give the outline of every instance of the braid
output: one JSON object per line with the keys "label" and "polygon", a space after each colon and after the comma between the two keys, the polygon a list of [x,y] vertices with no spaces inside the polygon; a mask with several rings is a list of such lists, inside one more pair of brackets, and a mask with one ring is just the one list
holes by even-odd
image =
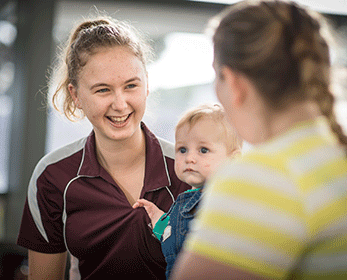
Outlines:
{"label": "braid", "polygon": [[[334,111],[334,105],[335,99],[330,89],[330,65],[329,50],[326,42],[321,33],[321,27],[318,21],[312,17],[308,15],[306,11],[300,9],[300,12],[303,17],[300,35],[295,37],[292,47],[292,54],[297,62],[300,75],[300,82],[301,88],[308,99],[314,100],[318,105],[321,112],[328,120],[331,128],[337,137],[339,142],[345,147],[347,155],[347,137],[343,132],[342,128],[337,121]],[[305,34],[304,30],[309,30],[310,32]],[[306,28],[308,24],[310,28]]]}
{"label": "braid", "polygon": [[347,155],[347,136],[345,135],[341,126],[337,121],[333,109],[334,101],[334,97],[330,90],[328,88],[326,92],[321,94],[322,96],[319,101],[317,97],[317,102],[321,110],[322,114],[328,118],[332,131],[335,133],[340,143],[345,147],[346,153]]}

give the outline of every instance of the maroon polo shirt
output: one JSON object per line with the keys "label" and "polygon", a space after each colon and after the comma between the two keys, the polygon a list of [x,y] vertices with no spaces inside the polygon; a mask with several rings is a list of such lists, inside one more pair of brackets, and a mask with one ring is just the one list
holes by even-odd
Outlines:
{"label": "maroon polo shirt", "polygon": [[[154,237],[149,226],[150,220],[144,208],[133,209],[122,190],[97,160],[95,150],[95,136],[93,131],[90,136],[75,142],[43,157],[36,167],[31,178],[21,226],[17,243],[22,246],[34,251],[45,253],[61,253],[67,250],[79,260],[79,269],[82,279],[112,279],[133,276],[143,279],[165,279],[165,268],[166,264],[162,254],[160,242]],[[174,149],[172,143],[156,138],[142,122],[141,127],[145,133],[146,139],[146,160],[144,184],[140,197],[151,201],[164,211],[167,212],[177,195],[191,187],[177,179],[174,170]]]}

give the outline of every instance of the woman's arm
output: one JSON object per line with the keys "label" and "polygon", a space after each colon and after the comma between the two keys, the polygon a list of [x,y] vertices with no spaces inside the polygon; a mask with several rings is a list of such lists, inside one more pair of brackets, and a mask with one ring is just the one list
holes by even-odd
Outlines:
{"label": "woman's arm", "polygon": [[237,279],[260,280],[264,280],[266,279],[249,272],[241,270],[239,268],[232,266],[228,266],[222,263],[206,258],[195,253],[183,250],[180,254],[176,262],[172,273],[170,279],[176,280],[185,279],[183,280],[196,279],[202,280],[205,279],[221,279],[219,280],[228,279],[226,280]]}
{"label": "woman's arm", "polygon": [[29,280],[39,280],[41,279],[60,280],[64,279],[66,263],[67,253],[51,254],[47,254],[29,250]]}

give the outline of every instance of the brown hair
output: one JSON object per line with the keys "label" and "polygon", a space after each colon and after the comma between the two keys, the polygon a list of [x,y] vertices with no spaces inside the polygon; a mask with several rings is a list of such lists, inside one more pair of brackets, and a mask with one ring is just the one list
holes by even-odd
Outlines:
{"label": "brown hair", "polygon": [[55,70],[54,77],[51,81],[51,85],[57,77],[60,80],[57,87],[54,92],[52,100],[54,108],[59,111],[59,101],[62,101],[62,111],[69,120],[73,120],[84,116],[83,112],[78,110],[68,90],[68,85],[71,84],[78,87],[78,76],[81,70],[85,65],[89,56],[96,52],[98,48],[120,46],[124,46],[130,49],[142,62],[145,68],[151,51],[149,45],[145,42],[143,37],[132,27],[124,22],[116,21],[110,18],[104,16],[91,20],[85,21],[78,25],[72,32],[66,46],[62,52],[60,64]]}
{"label": "brown hair", "polygon": [[275,110],[280,110],[290,103],[305,100],[312,100],[317,103],[322,113],[329,120],[332,130],[337,136],[340,142],[347,148],[347,138],[343,133],[341,126],[337,122],[333,111],[334,97],[330,90],[330,57],[327,39],[324,35],[324,29],[327,25],[325,19],[319,14],[305,9],[292,2],[276,1],[243,1],[228,8],[210,22],[215,27],[213,39],[216,64],[227,66],[244,74],[251,79],[266,102]]}
{"label": "brown hair", "polygon": [[216,130],[220,127],[223,134],[223,140],[226,146],[228,155],[230,155],[235,151],[241,151],[242,147],[242,139],[238,136],[236,132],[233,128],[229,123],[226,116],[224,109],[220,105],[216,104],[202,104],[185,112],[180,119],[175,128],[176,136],[178,130],[182,128],[183,125],[188,124],[191,128],[199,121],[203,119],[209,119],[213,120],[216,124]]}

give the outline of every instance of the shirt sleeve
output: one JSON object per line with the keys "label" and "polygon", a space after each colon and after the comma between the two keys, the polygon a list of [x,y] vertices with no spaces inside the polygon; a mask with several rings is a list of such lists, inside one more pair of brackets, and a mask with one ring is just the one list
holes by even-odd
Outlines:
{"label": "shirt sleeve", "polygon": [[259,275],[276,279],[280,279],[289,273],[302,249],[306,234],[306,229],[303,217],[303,208],[293,185],[276,166],[262,166],[253,162],[244,161],[225,165],[216,175],[207,186],[205,192],[205,198],[202,202],[201,209],[193,223],[191,232],[185,244],[185,249],[216,261]]}
{"label": "shirt sleeve", "polygon": [[63,196],[60,190],[48,179],[52,177],[47,169],[41,170],[40,165],[38,165],[35,170],[29,183],[28,194],[24,208],[21,225],[17,241],[17,244],[34,251],[45,253],[61,253],[66,251],[63,234],[63,224],[62,220],[63,206]]}
{"label": "shirt sleeve", "polygon": [[164,213],[159,219],[155,225],[153,229],[153,232],[158,239],[161,240],[161,236],[162,236],[164,231],[168,224],[170,217]]}

